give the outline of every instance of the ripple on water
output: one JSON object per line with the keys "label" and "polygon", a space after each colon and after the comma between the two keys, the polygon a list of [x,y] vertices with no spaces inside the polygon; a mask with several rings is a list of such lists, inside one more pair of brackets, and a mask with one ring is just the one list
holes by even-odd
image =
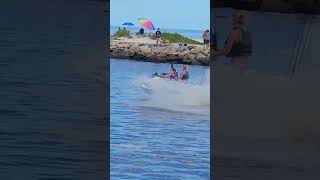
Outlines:
{"label": "ripple on water", "polygon": [[[145,93],[138,88],[135,80],[140,76],[147,76],[154,73],[154,69],[161,71],[166,71],[168,64],[155,64],[151,63],[117,60],[111,60],[111,84],[110,101],[111,105],[110,109],[111,121],[111,140],[110,145],[111,149],[111,179],[157,179],[184,180],[188,179],[197,180],[209,179],[210,149],[210,137],[209,114],[204,114],[192,113],[185,111],[177,111],[154,107],[143,106],[142,102],[149,100]],[[193,76],[199,76],[203,74],[201,67],[191,67],[189,71]]]}

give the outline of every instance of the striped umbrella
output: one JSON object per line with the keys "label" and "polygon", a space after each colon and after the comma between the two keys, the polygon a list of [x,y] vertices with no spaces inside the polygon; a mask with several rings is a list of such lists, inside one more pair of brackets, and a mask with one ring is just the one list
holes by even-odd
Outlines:
{"label": "striped umbrella", "polygon": [[154,26],[151,21],[145,18],[140,18],[139,17],[138,22],[147,29],[151,30],[155,30]]}

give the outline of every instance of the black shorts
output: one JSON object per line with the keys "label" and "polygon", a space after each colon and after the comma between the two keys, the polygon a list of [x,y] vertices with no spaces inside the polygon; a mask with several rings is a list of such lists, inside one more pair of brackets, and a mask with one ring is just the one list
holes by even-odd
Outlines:
{"label": "black shorts", "polygon": [[209,44],[210,41],[208,40],[204,40],[204,44]]}

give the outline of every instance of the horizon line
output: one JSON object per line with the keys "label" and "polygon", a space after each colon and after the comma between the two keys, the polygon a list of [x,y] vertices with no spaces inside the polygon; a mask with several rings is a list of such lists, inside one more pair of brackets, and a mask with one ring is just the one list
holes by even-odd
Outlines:
{"label": "horizon line", "polygon": [[[206,28],[202,29],[204,30],[196,29],[190,29],[180,28],[182,29],[176,28],[169,28],[165,27],[167,28],[161,27],[163,28],[159,28],[161,29],[176,30],[188,30],[199,31],[203,31],[209,29],[210,29],[210,27]],[[110,25],[110,27],[118,27],[116,28],[120,27],[124,27],[125,26],[119,25],[121,26],[117,25]],[[139,26],[134,26],[132,27],[125,27],[127,28],[139,28]],[[156,27],[155,30],[157,29]]]}

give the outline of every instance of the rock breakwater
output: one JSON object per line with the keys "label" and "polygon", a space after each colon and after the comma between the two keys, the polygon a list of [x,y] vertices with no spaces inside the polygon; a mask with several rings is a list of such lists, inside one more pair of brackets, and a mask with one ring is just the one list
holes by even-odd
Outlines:
{"label": "rock breakwater", "polygon": [[209,49],[205,49],[203,45],[196,45],[178,46],[178,44],[166,44],[160,45],[148,43],[141,43],[127,42],[119,40],[111,40],[110,45],[110,54],[111,58],[126,59],[132,59],[148,61],[161,63],[168,62],[172,62],[185,64],[196,65],[209,65],[210,59],[210,53]]}

